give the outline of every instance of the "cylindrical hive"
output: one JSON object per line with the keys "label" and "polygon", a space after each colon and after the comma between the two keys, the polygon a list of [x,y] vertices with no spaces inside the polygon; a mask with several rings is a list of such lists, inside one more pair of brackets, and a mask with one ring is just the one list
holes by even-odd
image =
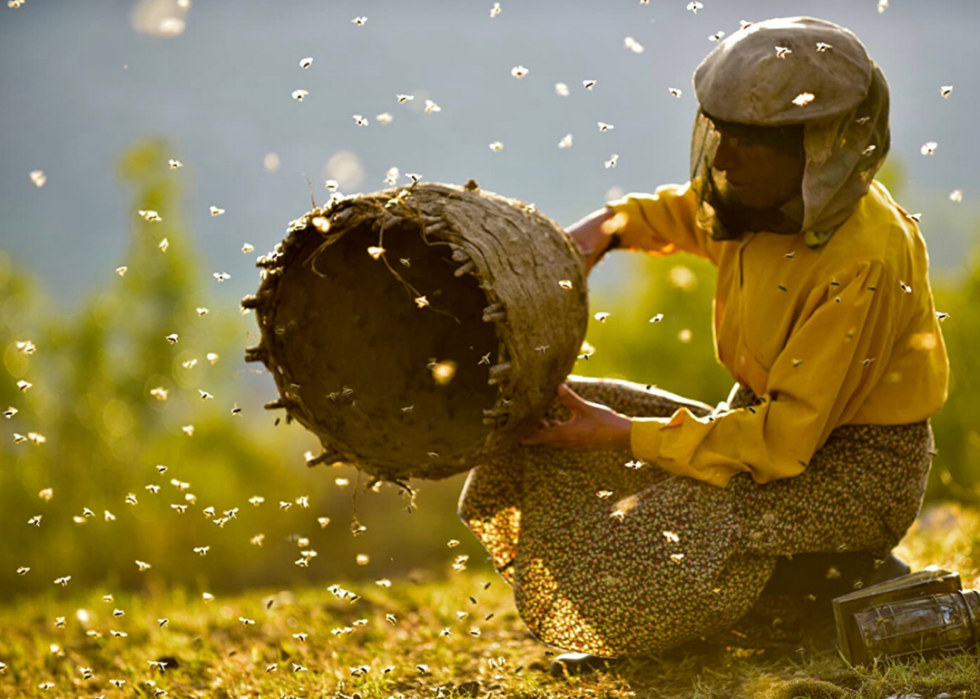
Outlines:
{"label": "cylindrical hive", "polygon": [[492,452],[512,446],[531,431],[576,361],[586,332],[588,309],[584,267],[576,246],[558,225],[522,202],[479,190],[472,180],[465,186],[421,184],[337,200],[294,221],[277,251],[258,259],[264,276],[256,295],[244,298],[242,306],[255,309],[262,337],[258,346],[246,350],[246,359],[264,362],[273,375],[281,398],[268,406],[282,409],[318,436],[325,451],[314,463],[348,462],[381,479],[443,478],[473,467]]}

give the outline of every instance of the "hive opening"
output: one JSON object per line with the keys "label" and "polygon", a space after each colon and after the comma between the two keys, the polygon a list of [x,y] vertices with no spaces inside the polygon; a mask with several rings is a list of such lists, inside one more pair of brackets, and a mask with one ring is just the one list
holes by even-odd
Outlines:
{"label": "hive opening", "polygon": [[[417,224],[406,221],[385,228],[382,240],[371,219],[347,230],[332,244],[322,248],[323,237],[308,231],[279,282],[278,303],[270,320],[273,355],[288,372],[289,392],[306,407],[305,413],[317,416],[318,427],[341,444],[356,445],[360,456],[379,464],[390,463],[394,452],[402,462],[447,464],[473,452],[493,429],[484,423],[483,410],[494,405],[498,388],[487,384],[490,366],[499,362],[499,343],[493,323],[482,321],[488,298],[473,275],[453,276],[460,263],[453,261],[451,248],[430,236],[427,244]],[[386,250],[376,259],[367,250],[377,246]]]}

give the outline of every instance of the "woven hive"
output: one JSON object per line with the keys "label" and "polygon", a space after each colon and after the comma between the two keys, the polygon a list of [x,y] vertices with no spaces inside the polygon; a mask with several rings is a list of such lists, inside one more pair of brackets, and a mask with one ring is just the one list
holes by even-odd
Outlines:
{"label": "woven hive", "polygon": [[280,408],[319,437],[325,451],[308,464],[348,462],[382,480],[403,482],[408,478],[440,479],[472,468],[493,452],[511,447],[532,431],[579,355],[587,325],[587,297],[584,268],[576,247],[560,227],[525,203],[480,190],[472,179],[464,186],[421,184],[335,200],[325,209],[316,208],[291,224],[287,236],[272,254],[258,258],[263,278],[256,295],[243,298],[242,306],[255,309],[261,333],[261,343],[246,350],[246,360],[263,362],[274,376],[280,398],[265,407]]}

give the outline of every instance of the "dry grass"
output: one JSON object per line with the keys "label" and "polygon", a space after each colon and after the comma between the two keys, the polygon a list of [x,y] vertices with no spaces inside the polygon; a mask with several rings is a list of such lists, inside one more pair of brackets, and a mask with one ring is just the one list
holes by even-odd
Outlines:
{"label": "dry grass", "polygon": [[[442,580],[401,580],[386,589],[367,582],[350,586],[361,597],[352,603],[323,588],[288,592],[256,592],[208,603],[175,590],[116,596],[110,603],[101,598],[108,590],[70,591],[11,603],[0,609],[0,661],[7,667],[0,676],[0,695],[7,697],[151,697],[164,690],[167,697],[399,697],[507,696],[524,697],[675,697],[791,699],[798,697],[863,697],[874,699],[907,695],[933,699],[944,692],[953,697],[980,697],[980,668],[975,654],[854,669],[837,656],[809,657],[804,653],[752,654],[730,650],[715,655],[625,662],[613,670],[567,680],[551,678],[546,671],[553,651],[531,638],[514,609],[510,590],[492,572],[467,571]],[[968,585],[975,583],[980,555],[980,513],[947,506],[926,511],[899,550],[919,568],[933,562],[960,571]],[[92,679],[85,679],[82,668],[91,668]],[[150,662],[167,662],[162,671]]]}

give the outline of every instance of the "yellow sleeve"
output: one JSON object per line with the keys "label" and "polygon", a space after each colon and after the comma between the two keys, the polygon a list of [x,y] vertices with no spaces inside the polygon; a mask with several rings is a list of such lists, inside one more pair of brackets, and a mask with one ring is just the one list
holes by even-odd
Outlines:
{"label": "yellow sleeve", "polygon": [[697,197],[689,183],[684,185],[666,185],[657,188],[654,194],[633,193],[607,203],[607,208],[622,216],[618,230],[622,240],[622,247],[640,249],[655,255],[669,255],[683,250],[717,263],[714,247],[718,245],[708,237],[705,231],[696,225]]}
{"label": "yellow sleeve", "polygon": [[635,458],[656,463],[671,473],[692,477],[724,488],[735,473],[749,472],[759,484],[799,475],[836,426],[845,424],[880,378],[891,354],[894,341],[891,309],[896,293],[903,293],[897,281],[883,281],[883,263],[872,261],[859,263],[848,274],[837,278],[843,282],[835,295],[824,286],[811,292],[805,307],[813,310],[798,322],[770,370],[763,404],[750,408],[740,408],[712,417],[699,418],[683,407],[668,418],[633,418],[631,430],[631,445]]}

